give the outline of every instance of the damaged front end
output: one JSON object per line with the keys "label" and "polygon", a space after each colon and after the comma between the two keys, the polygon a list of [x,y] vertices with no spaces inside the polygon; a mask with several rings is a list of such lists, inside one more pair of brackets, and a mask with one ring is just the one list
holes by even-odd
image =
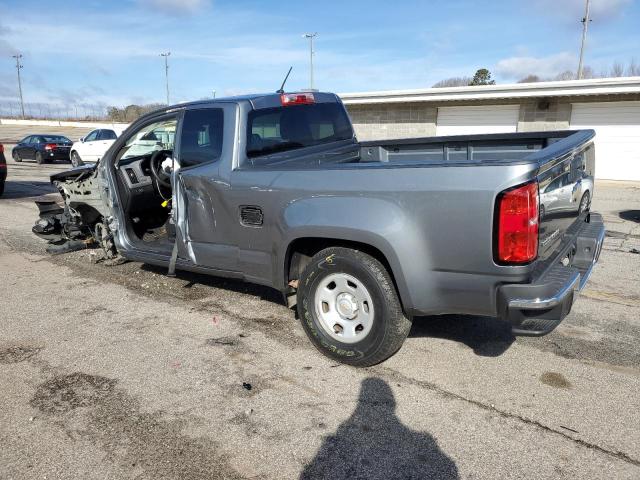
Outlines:
{"label": "damaged front end", "polygon": [[39,211],[39,217],[32,229],[33,233],[49,242],[47,252],[54,254],[64,253],[99,245],[103,250],[107,259],[115,259],[119,256],[106,220],[110,214],[101,196],[100,179],[95,165],[89,165],[56,174],[51,176],[51,183],[56,187],[62,198],[62,203],[48,196],[35,201]]}

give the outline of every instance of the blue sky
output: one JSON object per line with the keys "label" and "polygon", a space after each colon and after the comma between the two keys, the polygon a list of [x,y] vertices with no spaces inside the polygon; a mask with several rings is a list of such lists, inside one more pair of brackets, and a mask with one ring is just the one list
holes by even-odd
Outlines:
{"label": "blue sky", "polygon": [[[316,88],[340,92],[429,87],[438,80],[454,76],[470,76],[480,67],[488,67],[500,83],[514,82],[529,72],[548,77],[577,66],[584,0],[508,0],[482,1],[462,0],[377,2],[356,0],[331,1],[131,0],[94,1],[90,0],[0,0],[0,103],[17,99],[16,73],[11,55],[19,50],[23,55],[24,97],[27,102],[126,104],[164,101],[164,69],[160,52],[170,50],[171,103],[211,96],[213,90],[222,95],[276,90],[290,64],[294,67],[288,85],[290,89],[308,87],[308,42],[301,37],[304,32],[318,32],[315,61]],[[594,10],[585,62],[598,71],[608,69],[614,61],[628,63],[635,56],[640,63],[640,0],[592,0]]]}

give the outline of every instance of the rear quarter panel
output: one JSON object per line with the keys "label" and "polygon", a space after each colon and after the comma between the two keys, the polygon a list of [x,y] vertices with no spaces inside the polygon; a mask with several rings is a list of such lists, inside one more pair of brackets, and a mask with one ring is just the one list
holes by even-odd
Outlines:
{"label": "rear quarter panel", "polygon": [[[493,262],[493,217],[495,197],[501,190],[534,178],[536,166],[528,164],[492,166],[387,167],[369,164],[354,164],[302,171],[240,170],[233,171],[228,208],[234,210],[241,204],[258,205],[264,210],[264,227],[248,232],[245,226],[236,230],[241,259],[245,248],[256,265],[244,263],[249,279],[283,288],[286,283],[284,268],[288,246],[298,238],[313,237],[332,238],[366,243],[382,251],[391,267],[406,311],[414,313],[443,313],[452,311],[491,314],[495,311],[493,289],[497,281],[522,281],[529,269],[525,267],[501,267]],[[262,272],[271,278],[256,278]]]}

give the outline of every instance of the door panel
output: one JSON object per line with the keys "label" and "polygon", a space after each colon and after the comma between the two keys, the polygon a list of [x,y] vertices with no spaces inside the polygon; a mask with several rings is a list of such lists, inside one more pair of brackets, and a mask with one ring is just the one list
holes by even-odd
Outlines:
{"label": "door panel", "polygon": [[174,172],[174,204],[176,208],[176,228],[186,248],[184,254],[196,264],[219,270],[238,272],[238,246],[232,233],[238,220],[234,210],[227,205],[228,192],[230,188],[227,171],[221,169],[221,165],[230,165],[233,155],[234,135],[235,105],[226,105],[219,107],[187,110],[181,122],[179,139],[177,147],[177,166]]}
{"label": "door panel", "polygon": [[87,136],[83,144],[83,154],[80,154],[84,161],[97,161],[96,146],[99,142],[97,140],[98,135],[99,131],[95,130],[88,135]]}
{"label": "door panel", "polygon": [[32,137],[31,141],[25,146],[23,158],[30,159],[32,160],[35,159],[36,147],[38,143],[37,138],[33,137]]}

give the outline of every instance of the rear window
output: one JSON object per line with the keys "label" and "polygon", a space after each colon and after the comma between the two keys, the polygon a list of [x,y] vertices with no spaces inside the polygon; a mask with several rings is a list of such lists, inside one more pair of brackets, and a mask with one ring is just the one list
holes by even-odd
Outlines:
{"label": "rear window", "polygon": [[71,142],[67,137],[54,135],[45,135],[38,137],[42,140],[41,141],[49,143],[50,142],[71,143]]}
{"label": "rear window", "polygon": [[343,140],[347,140],[353,137],[352,128],[346,113],[339,103],[319,103],[317,104],[293,106],[255,110],[249,113],[248,124],[247,157],[252,158]]}

